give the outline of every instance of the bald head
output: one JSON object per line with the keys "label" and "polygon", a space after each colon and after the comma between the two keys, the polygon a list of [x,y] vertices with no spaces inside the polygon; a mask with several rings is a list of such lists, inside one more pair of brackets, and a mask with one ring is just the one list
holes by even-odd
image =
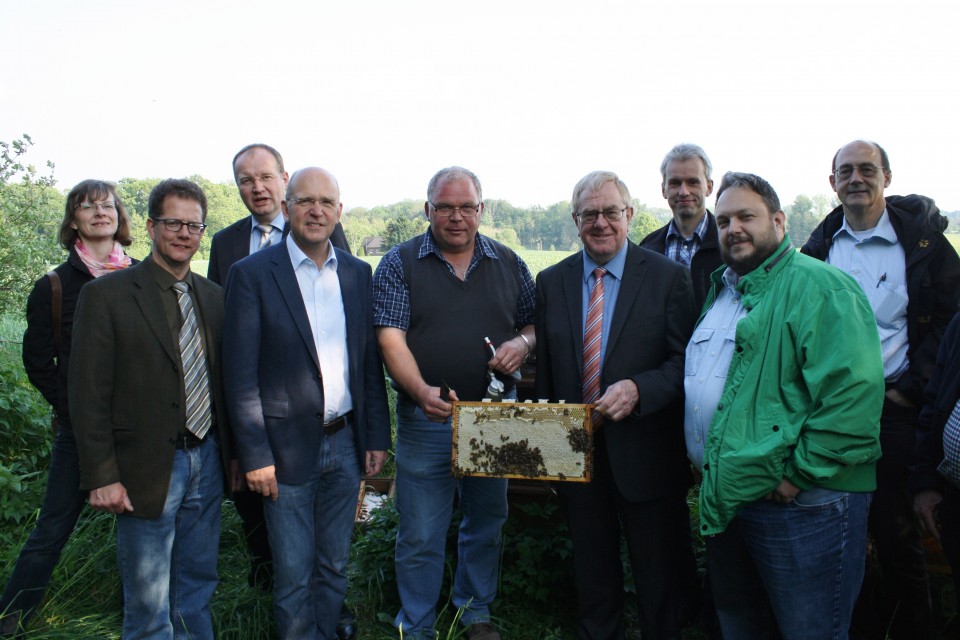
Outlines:
{"label": "bald head", "polygon": [[320,267],[328,256],[330,249],[329,239],[341,216],[342,207],[338,182],[331,172],[318,167],[308,167],[297,171],[290,177],[287,188],[286,197],[282,205],[284,214],[290,224],[292,237],[297,246]]}
{"label": "bald head", "polygon": [[295,171],[288,181],[285,197],[289,200],[292,193],[296,197],[298,183],[309,183],[315,180],[323,180],[329,182],[333,187],[335,191],[335,201],[339,203],[340,195],[339,185],[335,176],[330,172],[325,169],[318,167],[307,167]]}

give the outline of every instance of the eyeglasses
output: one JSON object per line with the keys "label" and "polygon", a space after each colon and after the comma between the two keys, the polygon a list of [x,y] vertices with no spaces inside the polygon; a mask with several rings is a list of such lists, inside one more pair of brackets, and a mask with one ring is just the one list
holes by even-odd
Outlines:
{"label": "eyeglasses", "polygon": [[113,201],[107,200],[109,201],[95,202],[84,202],[79,204],[77,208],[86,211],[102,209],[104,211],[108,212],[116,209],[116,203]]}
{"label": "eyeglasses", "polygon": [[833,171],[836,179],[845,181],[852,177],[855,168],[863,178],[870,178],[875,176],[883,170],[882,168],[870,163],[855,165],[843,165]]}
{"label": "eyeglasses", "polygon": [[580,224],[595,224],[601,214],[607,222],[613,223],[622,219],[628,206],[621,209],[607,209],[602,211],[588,210],[573,214],[578,220]]}
{"label": "eyeglasses", "polygon": [[445,204],[436,205],[430,202],[430,206],[434,209],[436,215],[441,218],[450,218],[454,213],[459,211],[461,216],[465,219],[471,219],[477,216],[480,208],[480,204],[466,205],[456,206]]}
{"label": "eyeglasses", "polygon": [[299,208],[308,209],[315,207],[319,207],[320,210],[326,213],[331,213],[335,211],[339,203],[333,201],[325,198],[302,197],[300,198],[293,198],[289,200],[292,205]]}
{"label": "eyeglasses", "polygon": [[206,224],[194,222],[186,222],[175,219],[168,219],[157,218],[153,219],[155,224],[161,223],[167,231],[178,233],[185,224],[189,234],[196,235],[201,235],[207,226]]}

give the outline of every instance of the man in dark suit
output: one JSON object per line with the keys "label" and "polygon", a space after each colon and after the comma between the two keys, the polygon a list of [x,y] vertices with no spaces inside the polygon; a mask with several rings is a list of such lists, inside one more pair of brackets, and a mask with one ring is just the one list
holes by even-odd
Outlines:
{"label": "man in dark suit", "polygon": [[383,370],[373,330],[370,265],[332,247],[330,236],[343,211],[336,179],[324,169],[308,168],[296,172],[289,181],[282,211],[292,230],[286,239],[234,265],[227,286],[224,338],[225,385],[230,413],[235,422],[240,465],[251,490],[271,499],[263,501],[274,561],[274,604],[280,638],[334,638],[346,588],[346,566],[361,473],[379,473],[391,441]]}
{"label": "man in dark suit", "polygon": [[673,219],[666,225],[648,235],[640,242],[640,246],[664,255],[690,268],[698,311],[703,303],[710,285],[710,274],[722,264],[716,221],[713,215],[706,207],[706,200],[713,191],[712,165],[704,150],[696,144],[682,143],[672,148],[664,158],[660,170],[662,177],[662,194],[672,211]]}
{"label": "man in dark suit", "polygon": [[147,230],[153,241],[151,254],[140,264],[90,282],[81,292],[76,313],[69,378],[69,405],[79,449],[82,489],[89,489],[89,503],[97,509],[116,514],[118,563],[124,590],[124,637],[170,638],[184,636],[213,639],[209,603],[217,584],[217,557],[220,521],[219,507],[231,446],[220,378],[219,345],[223,314],[223,289],[190,271],[190,261],[200,244],[207,207],[206,198],[199,186],[184,180],[165,180],[155,187],[149,196]]}
{"label": "man in dark suit", "polygon": [[680,569],[691,562],[688,508],[684,499],[692,480],[685,454],[682,396],[684,353],[696,316],[689,270],[674,262],[627,241],[633,210],[627,186],[612,172],[596,172],[586,175],[575,187],[572,200],[573,215],[584,249],[540,273],[537,280],[536,329],[536,397],[557,401],[593,403],[599,415],[594,434],[594,464],[592,482],[583,485],[563,484],[558,487],[573,541],[580,621],[579,638],[606,639],[623,638],[623,578],[620,554],[621,527],[625,536],[639,601],[640,625],[644,638],[679,638],[686,577]]}
{"label": "man in dark suit", "polygon": [[[221,230],[214,235],[208,267],[208,279],[225,286],[230,268],[233,264],[263,248],[280,243],[290,230],[281,211],[281,203],[288,180],[281,154],[273,147],[259,142],[244,147],[234,156],[232,167],[240,196],[251,215]],[[272,561],[261,496],[245,490],[235,492],[234,503],[242,521],[247,544],[252,560],[249,583],[266,591],[272,589]],[[356,637],[356,625],[351,612],[345,607],[341,614],[341,624],[338,628],[339,640],[349,640]],[[342,225],[337,222],[330,239],[333,246],[346,252],[350,251]]]}
{"label": "man in dark suit", "polygon": [[[267,144],[256,143],[245,146],[233,158],[233,171],[241,198],[251,215],[236,222],[216,233],[212,241],[207,277],[218,284],[224,285],[232,265],[261,248],[279,243],[288,231],[281,210],[281,203],[288,180],[282,157],[277,150]],[[334,246],[348,252],[349,248],[342,226],[338,221],[330,238]]]}

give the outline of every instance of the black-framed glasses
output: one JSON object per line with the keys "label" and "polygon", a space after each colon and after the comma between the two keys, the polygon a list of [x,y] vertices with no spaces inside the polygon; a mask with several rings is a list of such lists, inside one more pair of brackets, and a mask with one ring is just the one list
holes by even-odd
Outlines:
{"label": "black-framed glasses", "polygon": [[855,168],[863,178],[871,178],[877,175],[883,171],[882,167],[869,163],[854,165],[843,165],[834,170],[834,176],[839,180],[847,180],[851,178]]}
{"label": "black-framed glasses", "polygon": [[299,208],[306,209],[317,207],[322,211],[326,213],[332,213],[336,210],[339,203],[333,201],[325,198],[303,197],[291,198],[289,201],[291,205]]}
{"label": "black-framed glasses", "polygon": [[590,210],[579,212],[574,214],[580,224],[594,224],[599,218],[601,214],[607,222],[614,223],[622,219],[628,206],[620,209],[606,209],[602,211]]}
{"label": "black-framed glasses", "polygon": [[436,215],[442,218],[450,218],[454,213],[459,211],[461,216],[466,219],[477,217],[481,204],[476,204],[455,206],[447,204],[443,204],[437,205],[429,201],[430,206],[434,209]]}
{"label": "black-framed glasses", "polygon": [[82,202],[76,208],[86,211],[101,209],[108,212],[116,209],[116,203],[110,199],[106,201],[98,202]]}
{"label": "black-framed glasses", "polygon": [[153,220],[155,224],[159,223],[163,225],[166,230],[177,233],[186,225],[190,234],[195,235],[201,235],[207,226],[206,224],[194,222],[186,222],[175,219],[169,219],[155,218]]}

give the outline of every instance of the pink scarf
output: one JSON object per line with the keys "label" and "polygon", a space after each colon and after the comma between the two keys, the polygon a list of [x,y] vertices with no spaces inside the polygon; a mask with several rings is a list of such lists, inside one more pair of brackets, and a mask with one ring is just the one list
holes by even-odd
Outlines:
{"label": "pink scarf", "polygon": [[119,242],[115,241],[108,257],[107,262],[101,262],[91,255],[79,237],[74,245],[78,255],[91,274],[96,278],[113,271],[123,269],[131,265],[131,258],[125,254]]}

